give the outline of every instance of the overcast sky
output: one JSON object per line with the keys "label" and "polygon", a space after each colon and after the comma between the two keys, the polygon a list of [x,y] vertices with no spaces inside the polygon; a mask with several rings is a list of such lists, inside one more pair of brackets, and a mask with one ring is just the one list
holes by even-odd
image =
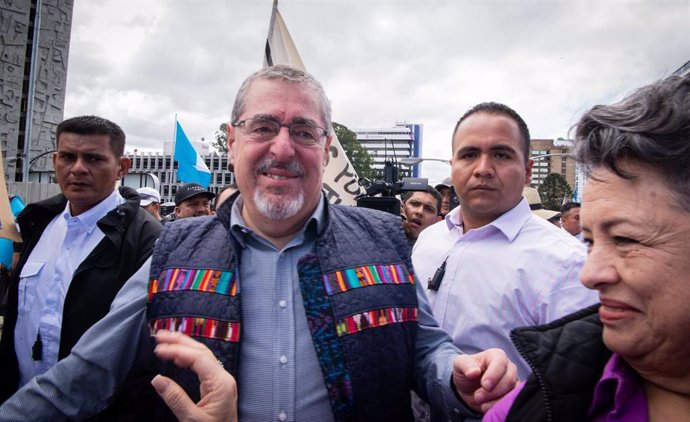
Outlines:
{"label": "overcast sky", "polygon": [[[471,1],[280,0],[279,8],[307,69],[321,81],[333,105],[333,120],[351,127],[387,127],[399,122],[424,124],[423,157],[449,159],[451,132],[459,116],[471,106],[482,101],[500,101],[514,108],[527,122],[533,138],[564,138],[581,113],[595,104],[611,102],[639,86],[668,75],[690,59],[690,0],[593,0],[479,0]],[[211,141],[219,124],[228,121],[234,97],[243,79],[261,66],[273,0],[75,0],[68,70],[65,117],[84,114],[98,114],[121,124],[127,135],[127,150],[162,151],[164,141],[173,139],[175,113],[190,139]],[[428,162],[422,174],[436,181],[450,170],[445,164]]]}

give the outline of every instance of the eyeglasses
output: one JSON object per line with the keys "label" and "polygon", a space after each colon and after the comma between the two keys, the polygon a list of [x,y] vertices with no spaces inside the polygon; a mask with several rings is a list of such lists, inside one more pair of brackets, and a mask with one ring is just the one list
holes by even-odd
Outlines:
{"label": "eyeglasses", "polygon": [[249,118],[233,124],[233,127],[241,127],[244,134],[250,137],[253,141],[260,142],[265,142],[270,141],[276,137],[282,127],[287,127],[291,138],[298,145],[310,147],[312,146],[323,145],[322,139],[329,134],[326,130],[318,126],[307,123],[282,124],[274,120],[261,118]]}

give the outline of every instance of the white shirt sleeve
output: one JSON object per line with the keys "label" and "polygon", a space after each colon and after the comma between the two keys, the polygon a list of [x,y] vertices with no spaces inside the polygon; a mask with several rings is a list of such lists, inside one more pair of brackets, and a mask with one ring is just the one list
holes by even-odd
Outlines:
{"label": "white shirt sleeve", "polygon": [[61,360],[47,372],[32,379],[0,406],[0,420],[7,422],[26,420],[28,414],[33,421],[81,420],[96,414],[105,408],[135,363],[135,359],[147,358],[146,350],[152,351],[146,325],[145,313],[150,263],[150,258],[124,285],[112,303],[109,313],[84,334],[67,357]]}

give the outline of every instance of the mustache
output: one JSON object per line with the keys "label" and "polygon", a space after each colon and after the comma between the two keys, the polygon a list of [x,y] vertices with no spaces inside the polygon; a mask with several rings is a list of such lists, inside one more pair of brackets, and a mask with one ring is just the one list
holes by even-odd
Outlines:
{"label": "mustache", "polygon": [[286,162],[279,162],[274,160],[270,158],[265,158],[257,164],[256,171],[255,169],[256,174],[260,174],[265,172],[273,168],[281,169],[286,170],[299,176],[304,176],[304,169],[297,160],[293,160]]}

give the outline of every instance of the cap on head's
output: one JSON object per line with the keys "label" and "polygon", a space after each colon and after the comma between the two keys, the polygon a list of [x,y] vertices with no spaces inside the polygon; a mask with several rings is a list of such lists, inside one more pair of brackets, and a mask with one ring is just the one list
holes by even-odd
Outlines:
{"label": "cap on head's", "polygon": [[448,188],[448,189],[452,187],[452,184],[449,177],[447,177],[440,182],[435,185],[434,188],[438,191],[442,190],[440,189]]}
{"label": "cap on head's", "polygon": [[523,188],[523,196],[527,201],[533,214],[546,220],[548,220],[561,212],[549,210],[543,208],[538,190],[534,188],[527,186]]}
{"label": "cap on head's", "polygon": [[208,197],[209,200],[214,198],[216,195],[207,190],[202,186],[196,183],[189,183],[184,185],[183,185],[178,189],[174,199],[175,205],[178,206],[183,202],[193,197],[201,195]]}
{"label": "cap on head's", "polygon": [[149,187],[143,187],[138,189],[137,189],[140,199],[140,206],[145,207],[152,203],[160,203],[161,199],[160,194],[157,190]]}

